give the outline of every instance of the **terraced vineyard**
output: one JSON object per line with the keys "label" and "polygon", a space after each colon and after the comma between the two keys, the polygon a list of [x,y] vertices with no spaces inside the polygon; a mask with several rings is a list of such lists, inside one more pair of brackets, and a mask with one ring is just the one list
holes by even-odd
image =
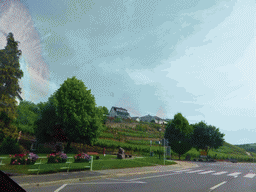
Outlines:
{"label": "terraced vineyard", "polygon": [[[162,154],[163,156],[163,147],[156,143],[159,139],[164,137],[165,127],[161,125],[161,132],[158,131],[160,125],[149,123],[128,122],[118,123],[113,123],[107,122],[105,130],[101,133],[100,137],[96,143],[92,146],[85,145],[81,144],[72,143],[71,146],[77,150],[85,152],[94,151],[103,154],[103,148],[106,148],[106,152],[112,154],[117,152],[119,147],[124,148],[127,153],[133,154],[150,155],[150,149],[154,152],[155,155]],[[254,161],[253,157],[256,157],[256,153],[252,152],[248,153],[245,149],[230,144],[225,142],[223,146],[216,150],[210,150],[208,154],[211,158],[220,159],[235,158],[239,161]],[[186,155],[189,154],[193,160],[193,158],[198,158],[200,154],[194,147],[188,152],[180,157],[185,160]],[[171,151],[171,159],[178,159],[178,155]],[[24,147],[29,149],[32,144],[28,142]],[[35,136],[29,136],[29,139],[35,139]],[[150,141],[152,141],[152,146],[150,147]],[[66,143],[63,144],[66,145]]]}
{"label": "terraced vineyard", "polygon": [[[159,151],[159,145],[154,142],[159,140],[159,138],[163,138],[165,129],[166,128],[161,126],[162,130],[159,134],[158,127],[160,126],[155,124],[149,123],[142,123],[134,122],[132,123],[107,123],[106,126],[107,127],[101,135],[99,141],[95,144],[102,147],[118,148],[120,146],[126,150],[126,151],[144,154],[149,155],[150,145],[150,141],[152,141],[152,145],[151,149],[155,154],[159,154],[159,153],[163,154],[163,147],[161,147]],[[248,155],[245,149],[235,146],[225,142],[223,146],[216,150],[210,150],[208,154],[211,158],[220,159],[235,158],[241,161],[254,161],[252,156]],[[200,154],[194,147],[180,158],[184,159],[187,154],[191,155],[192,158],[198,158]],[[172,158],[177,159],[178,155],[172,152]]]}

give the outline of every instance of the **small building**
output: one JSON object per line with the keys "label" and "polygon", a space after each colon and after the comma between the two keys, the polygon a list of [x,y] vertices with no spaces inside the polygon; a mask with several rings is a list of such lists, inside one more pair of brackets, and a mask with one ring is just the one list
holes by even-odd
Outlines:
{"label": "small building", "polygon": [[131,117],[131,119],[135,121],[140,122],[140,117]]}
{"label": "small building", "polygon": [[126,109],[118,107],[112,107],[110,111],[108,116],[111,117],[115,117],[113,118],[117,117],[120,117],[124,119],[131,119],[130,115]]}
{"label": "small building", "polygon": [[155,123],[158,119],[159,120],[156,116],[152,116],[148,114],[148,115],[141,117],[140,120],[144,122],[149,122],[154,121]]}

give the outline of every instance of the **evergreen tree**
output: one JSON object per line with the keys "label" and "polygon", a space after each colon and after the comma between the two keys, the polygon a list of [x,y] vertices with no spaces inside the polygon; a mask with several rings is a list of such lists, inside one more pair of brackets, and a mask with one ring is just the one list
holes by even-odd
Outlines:
{"label": "evergreen tree", "polygon": [[20,68],[19,59],[21,52],[18,48],[18,42],[14,40],[14,37],[12,33],[9,33],[7,37],[7,43],[6,47],[2,50],[0,50],[0,117],[6,116],[11,119],[7,124],[2,121],[4,120],[0,118],[1,122],[0,123],[0,134],[10,135],[14,138],[18,136],[17,129],[14,125],[12,125],[13,121],[17,116],[17,102],[15,98],[19,92],[19,94],[21,93],[21,89],[18,83],[19,79],[23,78],[23,73]]}

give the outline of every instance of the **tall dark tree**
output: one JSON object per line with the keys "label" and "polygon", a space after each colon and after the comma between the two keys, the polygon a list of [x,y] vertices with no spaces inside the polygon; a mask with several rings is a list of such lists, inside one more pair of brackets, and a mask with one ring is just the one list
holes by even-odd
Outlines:
{"label": "tall dark tree", "polygon": [[193,147],[195,147],[198,151],[201,149],[208,151],[211,149],[216,149],[223,145],[224,141],[224,134],[220,133],[219,128],[215,128],[217,127],[210,125],[208,125],[204,122],[202,121],[198,123],[192,125],[194,128],[194,133],[192,137],[193,139]]}
{"label": "tall dark tree", "polygon": [[[19,59],[21,52],[18,48],[18,42],[14,40],[14,37],[12,33],[9,33],[7,37],[7,44],[3,50],[0,50],[0,114],[5,113],[4,116],[6,115],[11,119],[10,123],[5,125],[5,127],[2,125],[0,125],[0,132],[5,134],[10,135],[14,138],[18,136],[17,129],[13,122],[17,116],[17,102],[15,98],[17,95],[21,93],[21,89],[18,83],[19,79],[23,78],[23,73],[20,68]],[[8,129],[6,126],[9,126]]]}
{"label": "tall dark tree", "polygon": [[57,124],[58,126],[58,119],[56,111],[57,109],[56,101],[54,98],[54,93],[50,98],[49,96],[48,102],[44,103],[40,103],[40,113],[37,119],[34,124],[35,125],[34,130],[35,128],[35,134],[38,142],[41,143],[50,142],[54,140],[53,137],[55,135],[55,131],[54,129]]}
{"label": "tall dark tree", "polygon": [[51,96],[46,104],[41,104],[42,111],[41,114],[36,122],[36,131],[35,129],[36,136],[39,142],[44,142],[49,141],[55,137],[58,139],[63,138],[67,143],[67,149],[69,149],[71,142],[75,142],[87,144],[92,144],[96,141],[99,136],[102,129],[102,120],[99,116],[99,113],[103,113],[96,106],[95,99],[90,90],[87,90],[83,82],[74,78],[68,78],[55,93]]}
{"label": "tall dark tree", "polygon": [[164,137],[168,140],[172,150],[179,155],[179,159],[180,159],[180,155],[184,154],[189,151],[192,147],[192,143],[193,127],[189,125],[189,124],[186,118],[182,116],[182,114],[181,113],[177,113],[172,121],[169,121],[167,125],[166,124],[166,129]]}

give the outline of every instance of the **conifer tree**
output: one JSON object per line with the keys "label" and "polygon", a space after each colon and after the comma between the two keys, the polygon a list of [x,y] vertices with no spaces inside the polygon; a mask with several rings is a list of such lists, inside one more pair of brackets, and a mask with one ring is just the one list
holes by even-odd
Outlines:
{"label": "conifer tree", "polygon": [[[21,56],[21,52],[18,48],[18,42],[14,40],[14,37],[12,33],[9,33],[7,37],[7,44],[3,50],[0,50],[0,134],[1,135],[16,137],[18,135],[16,126],[12,125],[13,121],[17,116],[17,102],[15,99],[16,95],[21,93],[21,89],[18,83],[19,79],[23,78],[23,73],[21,69],[20,70],[19,57]],[[6,123],[4,119],[1,119],[2,116],[7,116],[11,120]]]}

